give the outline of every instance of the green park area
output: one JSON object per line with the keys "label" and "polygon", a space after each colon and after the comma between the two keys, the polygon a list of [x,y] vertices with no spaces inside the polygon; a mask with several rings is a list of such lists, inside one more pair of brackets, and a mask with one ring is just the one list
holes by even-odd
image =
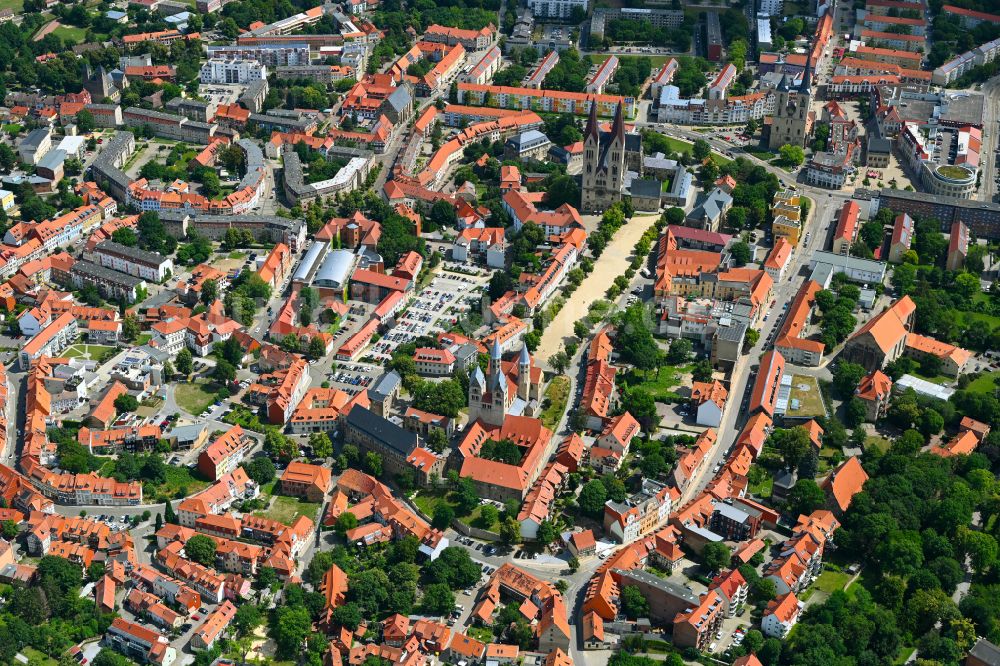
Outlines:
{"label": "green park area", "polygon": [[570,389],[570,381],[568,377],[562,376],[556,376],[550,383],[546,390],[541,418],[544,426],[550,429],[555,429],[565,411]]}
{"label": "green park area", "polygon": [[87,344],[77,344],[69,347],[61,353],[63,356],[69,358],[80,358],[99,362],[104,360],[117,349],[114,347],[101,345]]}
{"label": "green park area", "polygon": [[199,415],[216,400],[216,395],[211,384],[204,380],[196,380],[191,382],[175,384],[174,389],[174,397],[177,404],[188,413],[194,415]]}
{"label": "green park area", "polygon": [[311,520],[315,521],[321,504],[306,502],[294,497],[276,495],[271,498],[270,506],[266,509],[257,512],[253,515],[265,517],[290,526],[299,516],[305,516]]}

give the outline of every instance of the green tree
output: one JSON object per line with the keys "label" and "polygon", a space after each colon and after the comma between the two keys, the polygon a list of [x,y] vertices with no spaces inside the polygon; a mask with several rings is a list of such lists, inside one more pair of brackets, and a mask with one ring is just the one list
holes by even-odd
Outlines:
{"label": "green tree", "polygon": [[303,607],[294,607],[284,606],[278,608],[272,616],[269,634],[277,646],[277,654],[282,658],[294,660],[300,652],[312,626],[312,620],[307,609]]}
{"label": "green tree", "polygon": [[194,535],[185,544],[184,548],[185,552],[189,558],[204,565],[214,567],[217,546],[215,541],[209,537],[204,535]]}
{"label": "green tree", "polygon": [[862,379],[866,374],[865,367],[859,364],[841,361],[837,366],[833,374],[833,387],[837,396],[845,400],[853,396]]}
{"label": "green tree", "polygon": [[432,521],[432,526],[440,530],[448,529],[455,517],[455,513],[451,506],[446,503],[442,502],[436,505],[433,512]]}
{"label": "green tree", "polygon": [[728,566],[731,560],[732,554],[728,546],[721,542],[712,542],[705,545],[702,552],[703,563],[706,568],[711,571],[718,571]]}
{"label": "green tree", "polygon": [[549,520],[544,520],[539,526],[536,539],[541,545],[548,545],[554,542],[559,536],[556,526]]}
{"label": "green tree", "polygon": [[599,479],[594,479],[584,485],[577,499],[577,502],[580,508],[584,513],[593,517],[598,517],[602,515],[604,510],[604,506],[607,501],[607,490],[604,484]]}
{"label": "green tree", "polygon": [[651,394],[640,386],[637,386],[626,391],[622,400],[622,409],[628,412],[642,424],[644,430],[649,431],[659,423],[659,418],[656,412],[655,402]]}
{"label": "green tree", "polygon": [[254,631],[263,621],[264,617],[259,606],[251,603],[244,603],[239,606],[233,619],[233,625],[239,635],[245,636],[251,635]]}
{"label": "green tree", "polygon": [[326,353],[326,345],[320,337],[316,336],[316,337],[311,338],[308,349],[308,356],[313,359],[321,359]]}
{"label": "green tree", "polygon": [[357,604],[350,602],[337,607],[332,611],[331,616],[332,621],[336,624],[352,631],[356,630],[360,624],[363,618],[360,610]]}
{"label": "green tree", "polygon": [[311,434],[309,440],[310,447],[312,448],[314,457],[320,459],[325,459],[331,457],[333,453],[333,444],[329,436],[326,432],[317,432]]}
{"label": "green tree", "polygon": [[189,376],[193,370],[193,357],[191,351],[185,346],[180,350],[175,358],[175,366],[178,372],[185,376]]}
{"label": "green tree", "polygon": [[114,403],[116,410],[120,413],[134,412],[139,406],[138,400],[132,395],[125,393],[115,398]]}
{"label": "green tree", "polygon": [[752,260],[752,254],[749,245],[743,241],[738,241],[731,246],[730,249],[731,254],[737,266],[744,266]]}
{"label": "green tree", "polygon": [[709,143],[703,139],[695,139],[692,149],[692,155],[698,162],[702,162],[711,156],[711,147]]}
{"label": "green tree", "polygon": [[133,229],[127,227],[123,227],[116,230],[112,233],[112,240],[115,242],[128,247],[134,247],[138,245],[138,237]]}
{"label": "green tree", "polygon": [[336,524],[336,531],[343,537],[350,531],[354,529],[358,526],[358,520],[356,516],[349,511],[344,511],[338,518]]}
{"label": "green tree", "polygon": [[267,484],[274,480],[276,474],[276,470],[273,462],[264,455],[243,463],[242,466],[250,479],[254,481],[259,487]]}
{"label": "green tree", "polygon": [[850,427],[854,428],[865,422],[867,418],[867,408],[865,402],[854,395],[845,405],[845,423]]}
{"label": "green tree", "polygon": [[421,600],[421,605],[423,612],[429,615],[435,615],[446,616],[455,608],[455,595],[449,586],[444,583],[436,583],[427,586],[424,590],[423,596]]}
{"label": "green tree", "polygon": [[626,617],[635,619],[649,617],[650,609],[649,603],[642,593],[639,588],[633,585],[627,585],[622,588],[620,596],[621,610]]}
{"label": "green tree", "polygon": [[135,341],[138,337],[140,333],[140,327],[138,321],[134,315],[130,314],[125,316],[122,323],[122,334],[125,340],[130,341]]}
{"label": "green tree", "polygon": [[233,364],[223,359],[218,359],[212,373],[213,378],[220,383],[230,383],[234,381],[236,377],[236,369]]}
{"label": "green tree", "polygon": [[807,478],[803,478],[798,480],[789,493],[788,503],[793,515],[810,514],[815,510],[822,507],[825,502],[825,495],[822,489],[813,479]]}
{"label": "green tree", "polygon": [[804,162],[805,156],[804,151],[802,147],[789,144],[785,144],[779,148],[779,153],[782,163],[788,166],[799,166]]}

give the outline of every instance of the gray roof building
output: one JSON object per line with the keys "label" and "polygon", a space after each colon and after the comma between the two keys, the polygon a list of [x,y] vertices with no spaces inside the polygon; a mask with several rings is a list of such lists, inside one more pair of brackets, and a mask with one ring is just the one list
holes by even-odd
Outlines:
{"label": "gray roof building", "polygon": [[979,638],[970,650],[968,657],[965,663],[968,665],[973,664],[977,666],[983,665],[988,666],[1000,666],[1000,647],[983,638]]}
{"label": "gray roof building", "polygon": [[398,390],[401,383],[401,377],[395,370],[391,370],[382,375],[369,390],[369,396],[373,402],[381,402],[390,396],[394,395]]}
{"label": "gray roof building", "polygon": [[414,433],[406,430],[388,420],[361,406],[356,405],[349,413],[346,420],[346,427],[361,434],[404,457],[409,456],[418,445],[418,436]]}
{"label": "gray roof building", "polygon": [[631,181],[630,193],[633,198],[659,198],[662,188],[662,181],[654,179],[642,179],[636,178]]}

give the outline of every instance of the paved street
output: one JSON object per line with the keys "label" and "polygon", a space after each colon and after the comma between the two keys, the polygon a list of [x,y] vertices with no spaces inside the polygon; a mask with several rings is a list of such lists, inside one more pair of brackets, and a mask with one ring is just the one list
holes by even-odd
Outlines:
{"label": "paved street", "polygon": [[982,148],[980,155],[981,182],[977,198],[983,201],[990,202],[994,201],[1000,188],[995,180],[1000,173],[998,168],[996,152],[999,146],[997,136],[1000,119],[1000,78],[994,78],[983,85],[981,91],[986,97],[984,108],[982,140]]}

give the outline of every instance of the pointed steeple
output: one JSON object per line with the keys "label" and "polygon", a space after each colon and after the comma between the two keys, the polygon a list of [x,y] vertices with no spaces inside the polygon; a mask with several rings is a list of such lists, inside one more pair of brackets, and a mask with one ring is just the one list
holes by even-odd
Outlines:
{"label": "pointed steeple", "polygon": [[800,94],[811,96],[811,59],[809,54],[807,54],[807,61],[802,80],[798,90]]}
{"label": "pointed steeple", "polygon": [[597,102],[595,101],[591,103],[588,120],[584,136],[585,140],[592,137],[599,142],[599,132],[597,112]]}
{"label": "pointed steeple", "polygon": [[623,104],[620,102],[617,106],[612,128],[612,134],[614,138],[618,139],[624,143],[625,131]]}
{"label": "pointed steeple", "polygon": [[501,360],[502,354],[501,348],[499,342],[499,337],[497,334],[494,338],[490,353],[490,357],[492,361],[497,361]]}
{"label": "pointed steeple", "polygon": [[470,383],[478,387],[480,393],[484,392],[486,387],[486,379],[480,367],[476,365],[470,378]]}
{"label": "pointed steeple", "polygon": [[531,363],[531,358],[526,344],[523,344],[521,350],[520,354],[519,363],[521,366],[530,367]]}

